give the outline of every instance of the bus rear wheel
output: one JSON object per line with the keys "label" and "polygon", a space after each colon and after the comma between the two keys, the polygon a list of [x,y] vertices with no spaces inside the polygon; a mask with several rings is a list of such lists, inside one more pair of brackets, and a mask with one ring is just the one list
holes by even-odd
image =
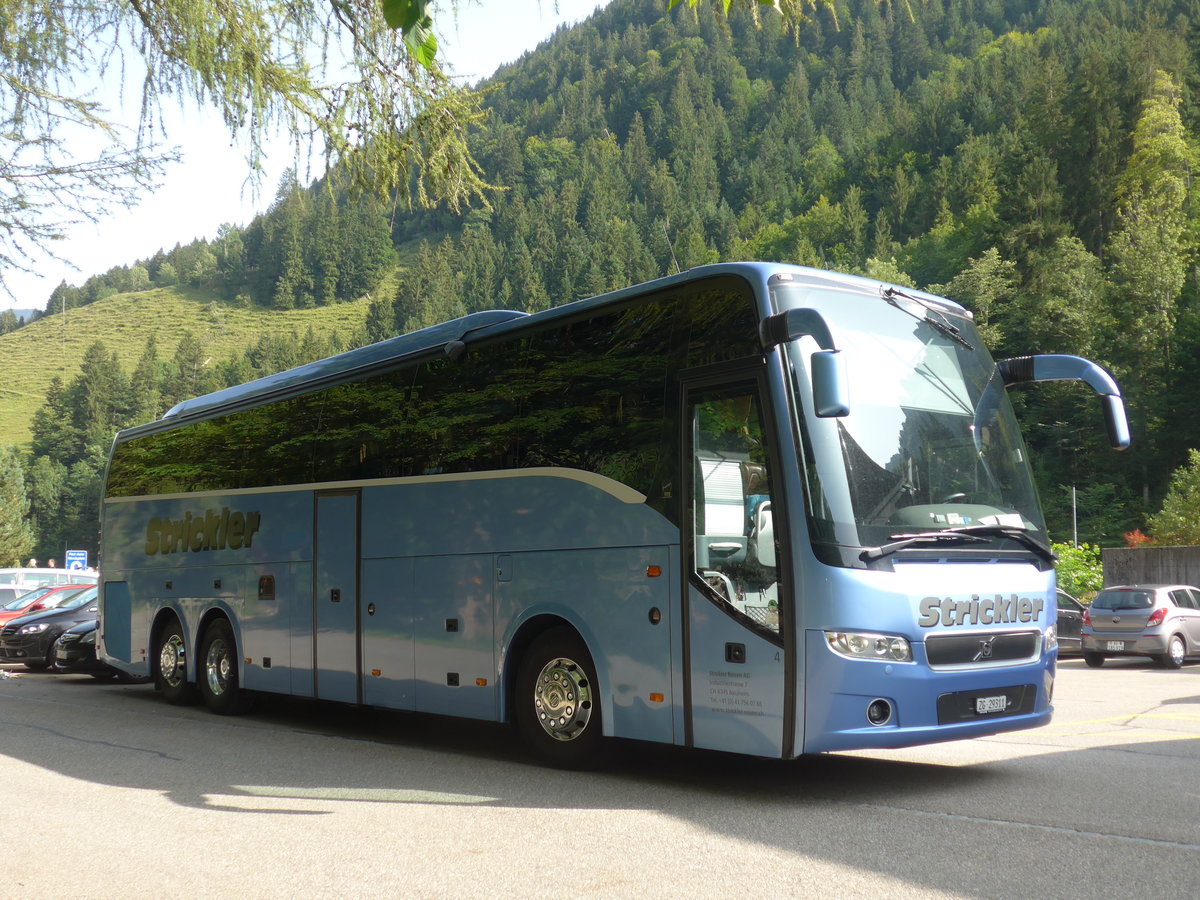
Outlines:
{"label": "bus rear wheel", "polygon": [[524,742],[543,763],[560,768],[593,768],[602,762],[601,710],[594,665],[585,644],[574,631],[568,628],[553,628],[537,637],[523,657],[517,674],[515,714],[516,725]]}
{"label": "bus rear wheel", "polygon": [[241,688],[239,682],[236,643],[231,625],[224,619],[217,619],[206,628],[201,643],[199,681],[200,694],[205,704],[212,712],[223,715],[239,714],[248,710],[253,702],[253,695]]}
{"label": "bus rear wheel", "polygon": [[167,702],[173,705],[192,705],[199,699],[196,686],[187,681],[187,652],[182,627],[175,621],[165,627],[160,634],[156,653],[157,663],[155,667],[155,685]]}

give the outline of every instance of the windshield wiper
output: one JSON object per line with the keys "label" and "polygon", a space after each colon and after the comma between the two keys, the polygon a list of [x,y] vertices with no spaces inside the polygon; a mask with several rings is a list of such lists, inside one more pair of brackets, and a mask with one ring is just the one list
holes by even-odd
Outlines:
{"label": "windshield wiper", "polygon": [[860,558],[865,561],[881,558],[909,546],[919,543],[987,543],[986,538],[969,534],[963,534],[953,531],[934,531],[921,533],[889,535],[893,542],[881,546],[864,548],[860,554]]}
{"label": "windshield wiper", "polygon": [[[902,291],[894,287],[883,288],[881,294],[885,301],[921,322],[928,324],[936,330],[963,346],[973,350],[973,346],[967,339],[963,337],[959,328],[951,323],[941,311],[923,299]],[[925,309],[928,315],[918,315],[903,306],[896,298],[903,298],[915,303]]]}
{"label": "windshield wiper", "polygon": [[878,547],[864,548],[859,557],[865,561],[877,559],[918,543],[973,543],[986,542],[987,537],[1001,537],[1013,539],[1034,551],[1051,563],[1055,562],[1057,558],[1051,548],[1024,529],[1011,526],[988,524],[979,524],[938,531],[909,534],[899,534],[891,535],[892,542]]}
{"label": "windshield wiper", "polygon": [[1022,544],[1038,553],[1051,563],[1057,561],[1057,557],[1051,547],[1023,528],[1008,525],[990,524],[976,524],[949,530],[953,533],[972,535],[994,536],[1010,538]]}

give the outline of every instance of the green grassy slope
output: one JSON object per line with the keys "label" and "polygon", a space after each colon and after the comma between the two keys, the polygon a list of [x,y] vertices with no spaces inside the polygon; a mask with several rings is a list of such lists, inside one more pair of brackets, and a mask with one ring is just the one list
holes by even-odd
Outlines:
{"label": "green grassy slope", "polygon": [[[210,295],[189,289],[161,288],[142,292],[115,295],[87,306],[68,310],[65,315],[52,315],[0,337],[0,444],[28,447],[31,438],[30,427],[35,411],[43,404],[48,386],[56,374],[67,384],[77,374],[86,349],[99,339],[111,353],[115,351],[127,373],[131,373],[150,334],[156,334],[159,359],[171,360],[182,332],[189,331],[199,339],[215,363],[252,345],[262,334],[304,334],[310,325],[317,334],[337,332],[346,340],[364,323],[370,300],[367,296],[352,302],[306,310],[275,311],[258,308],[240,308],[213,301]],[[379,290],[391,291],[390,281]]]}

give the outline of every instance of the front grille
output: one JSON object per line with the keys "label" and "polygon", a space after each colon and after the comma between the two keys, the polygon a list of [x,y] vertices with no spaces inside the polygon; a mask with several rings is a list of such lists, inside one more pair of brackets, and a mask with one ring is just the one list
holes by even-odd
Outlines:
{"label": "front grille", "polygon": [[0,631],[0,636],[7,637],[15,636],[19,630],[19,626],[9,625],[4,627],[2,631]]}
{"label": "front grille", "polygon": [[930,636],[925,642],[926,654],[930,667],[975,665],[984,666],[999,663],[1034,659],[1040,651],[1040,634],[1037,630],[1024,632],[980,633]]}

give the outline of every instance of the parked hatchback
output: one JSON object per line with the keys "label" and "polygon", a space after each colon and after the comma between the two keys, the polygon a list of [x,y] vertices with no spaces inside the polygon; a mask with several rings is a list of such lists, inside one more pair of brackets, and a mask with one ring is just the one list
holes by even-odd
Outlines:
{"label": "parked hatchback", "polygon": [[1187,657],[1200,656],[1200,589],[1187,585],[1129,585],[1106,588],[1099,592],[1084,614],[1081,638],[1084,659],[1088,666],[1099,667],[1110,656],[1144,656],[1156,659],[1165,666],[1175,668],[1181,667]]}

